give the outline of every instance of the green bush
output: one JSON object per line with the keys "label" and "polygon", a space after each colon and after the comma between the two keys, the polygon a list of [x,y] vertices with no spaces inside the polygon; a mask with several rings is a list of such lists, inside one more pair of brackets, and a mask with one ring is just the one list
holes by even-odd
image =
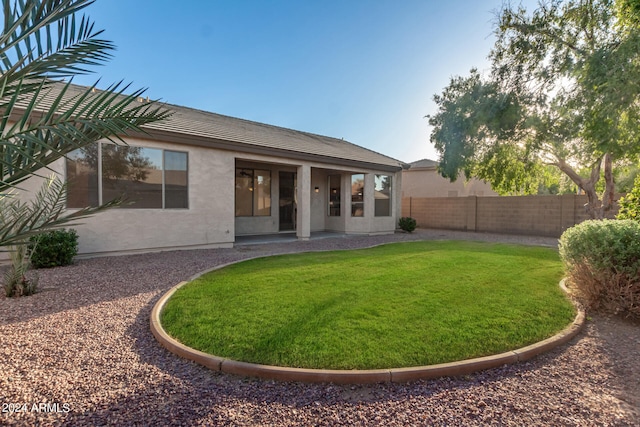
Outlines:
{"label": "green bush", "polygon": [[612,313],[625,313],[640,317],[640,222],[629,220],[590,220],[577,225],[564,232],[560,239],[559,250],[571,288],[587,308]]}
{"label": "green bush", "polygon": [[619,211],[616,217],[618,219],[628,219],[638,221],[640,221],[640,174],[635,180],[633,189],[626,195],[619,200]]}
{"label": "green bush", "polygon": [[416,229],[417,225],[417,224],[416,220],[410,217],[401,217],[398,222],[399,227],[404,231],[408,232],[410,233]]}
{"label": "green bush", "polygon": [[78,251],[78,237],[75,230],[68,230],[63,229],[59,230],[53,230],[30,238],[31,262],[35,268],[45,268],[68,265],[72,263],[74,257]]}

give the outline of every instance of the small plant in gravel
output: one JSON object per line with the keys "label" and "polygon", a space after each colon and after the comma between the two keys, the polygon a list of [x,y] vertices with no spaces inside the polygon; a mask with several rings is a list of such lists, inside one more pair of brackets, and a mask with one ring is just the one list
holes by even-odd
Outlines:
{"label": "small plant in gravel", "polygon": [[411,233],[417,228],[417,223],[415,219],[410,217],[401,217],[398,222],[398,227],[404,231]]}
{"label": "small plant in gravel", "polygon": [[610,313],[626,313],[640,318],[640,222],[632,220],[590,220],[573,227],[564,232],[560,239],[559,246],[560,254],[570,284],[576,295],[587,308]]}
{"label": "small plant in gravel", "polygon": [[21,244],[9,247],[10,259],[11,263],[4,276],[4,288],[6,297],[16,297],[32,295],[37,291],[38,281],[38,275],[34,272],[30,272],[29,269],[31,266],[31,252],[26,244]]}
{"label": "small plant in gravel", "polygon": [[29,249],[32,251],[31,258],[32,263],[35,268],[46,268],[69,265],[73,262],[73,258],[78,254],[78,236],[75,230],[71,229],[69,230],[61,229],[59,230],[52,230],[36,236],[32,236],[30,240]]}

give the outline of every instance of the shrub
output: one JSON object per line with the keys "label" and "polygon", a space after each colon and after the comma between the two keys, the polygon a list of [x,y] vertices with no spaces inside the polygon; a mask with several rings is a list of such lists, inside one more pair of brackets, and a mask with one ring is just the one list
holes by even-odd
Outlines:
{"label": "shrub", "polygon": [[45,268],[68,265],[72,263],[74,257],[78,251],[78,237],[75,230],[68,230],[63,229],[59,230],[54,230],[32,237],[29,247],[32,251],[31,258],[32,265],[36,268]]}
{"label": "shrub", "polygon": [[633,189],[626,195],[619,200],[619,211],[616,217],[618,219],[628,219],[638,221],[640,221],[640,174],[635,180]]}
{"label": "shrub", "polygon": [[570,285],[578,298],[587,308],[610,313],[625,313],[640,317],[640,222],[629,220],[589,220],[566,230],[560,238],[559,250]]}
{"label": "shrub", "polygon": [[404,231],[408,232],[410,233],[416,229],[417,224],[416,220],[410,217],[401,217],[398,222],[399,227]]}

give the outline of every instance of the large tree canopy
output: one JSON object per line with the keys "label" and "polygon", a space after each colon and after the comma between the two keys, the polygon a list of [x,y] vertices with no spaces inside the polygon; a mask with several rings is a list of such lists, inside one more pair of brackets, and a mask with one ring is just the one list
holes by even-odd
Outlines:
{"label": "large tree canopy", "polygon": [[[531,192],[547,164],[557,167],[589,196],[587,208],[592,217],[602,217],[612,206],[615,187],[612,171],[617,162],[626,159],[636,159],[640,151],[638,125],[640,117],[640,35],[636,27],[618,19],[613,0],[583,0],[561,1],[541,1],[536,10],[529,12],[521,7],[505,6],[499,14],[496,26],[496,42],[489,56],[492,63],[491,72],[485,77],[473,69],[468,77],[454,77],[442,94],[433,97],[440,110],[429,119],[433,129],[431,139],[440,153],[440,168],[442,175],[456,179],[460,172],[487,180],[500,192]],[[601,199],[596,190],[602,175],[606,181]]]}
{"label": "large tree canopy", "polygon": [[102,91],[94,87],[79,88],[63,81],[77,75],[89,73],[89,67],[102,64],[110,58],[113,44],[100,38],[101,31],[96,31],[92,21],[86,16],[77,16],[78,12],[91,4],[94,0],[3,0],[3,28],[0,37],[0,175],[0,200],[3,211],[0,216],[0,246],[22,242],[31,235],[51,226],[59,225],[95,212],[101,208],[89,208],[69,214],[65,214],[65,197],[64,186],[58,184],[46,186],[52,194],[36,198],[38,202],[31,207],[19,203],[12,193],[22,181],[36,174],[43,176],[39,171],[74,150],[85,147],[101,139],[121,140],[122,136],[131,131],[142,131],[141,126],[167,117],[168,112],[153,102],[138,102],[144,90],[137,90],[127,95],[128,86],[117,83]]}

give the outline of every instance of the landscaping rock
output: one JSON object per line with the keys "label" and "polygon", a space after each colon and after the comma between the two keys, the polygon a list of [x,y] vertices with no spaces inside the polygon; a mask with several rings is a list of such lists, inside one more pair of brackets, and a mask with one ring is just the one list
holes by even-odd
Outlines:
{"label": "landscaping rock", "polygon": [[279,426],[334,425],[440,425],[573,426],[596,425],[625,426],[640,425],[640,325],[623,319],[596,317],[588,321],[585,330],[568,344],[528,361],[459,378],[446,378],[403,384],[381,384],[361,386],[289,383],[244,378],[214,372],[169,353],[158,344],[149,330],[149,314],[157,299],[172,286],[207,268],[240,259],[268,254],[313,250],[358,248],[386,242],[426,239],[460,239],[555,245],[556,239],[427,230],[418,230],[412,234],[399,233],[391,236],[349,237],[239,247],[232,249],[181,251],[80,260],[73,265],[40,271],[40,292],[33,296],[14,299],[0,298],[0,425],[275,425]]}

